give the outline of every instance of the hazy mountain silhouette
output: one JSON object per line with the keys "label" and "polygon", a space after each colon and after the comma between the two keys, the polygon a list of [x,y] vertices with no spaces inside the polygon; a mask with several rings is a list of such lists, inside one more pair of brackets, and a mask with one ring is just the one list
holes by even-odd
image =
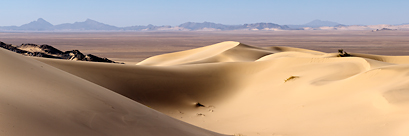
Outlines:
{"label": "hazy mountain silhouette", "polygon": [[282,29],[287,29],[290,27],[286,26],[282,26],[277,24],[271,23],[257,23],[253,24],[235,25],[228,25],[218,24],[210,22],[197,23],[193,22],[187,22],[180,25],[178,26],[181,27],[186,28],[192,30],[198,30],[208,28],[210,28],[222,30],[249,30],[256,29],[260,30],[267,29],[275,28]]}
{"label": "hazy mountain silhouette", "polygon": [[297,28],[310,27],[314,28],[326,26],[333,27],[342,25],[343,26],[345,25],[340,24],[340,23],[328,21],[324,21],[316,19],[317,20],[314,20],[305,24],[299,25],[286,25],[289,26],[291,28]]}
{"label": "hazy mountain silhouette", "polygon": [[109,25],[95,21],[96,20],[87,19],[86,21],[82,22],[76,22],[72,24],[70,23],[66,23],[58,25],[53,26],[54,30],[117,30],[121,29],[115,26]]}
{"label": "hazy mountain silhouette", "polygon": [[234,28],[229,28],[229,26],[228,25],[218,24],[210,22],[197,23],[195,22],[188,22],[184,23],[178,26],[181,27],[186,28],[192,30],[197,30],[207,28],[211,28],[223,30],[231,30]]}
{"label": "hazy mountain silhouette", "polygon": [[139,25],[140,26],[118,27],[98,22],[94,20],[88,19],[84,22],[66,23],[57,25],[53,25],[41,18],[37,20],[21,26],[10,26],[0,27],[0,30],[6,30],[11,31],[15,30],[20,31],[145,31],[168,30],[176,30],[174,31],[183,30],[200,30],[208,28],[208,29],[225,30],[252,30],[256,29],[260,30],[269,29],[289,29],[289,27],[284,25],[284,26],[272,23],[259,23],[239,25],[230,25],[218,24],[210,22],[197,23],[195,22],[187,22],[182,24],[178,26],[178,28],[170,26],[159,26],[149,25],[145,26]]}
{"label": "hazy mountain silhouette", "polygon": [[166,31],[170,31],[203,30],[267,30],[284,29],[282,30],[294,29],[304,27],[334,26],[341,25],[341,24],[335,22],[316,20],[303,25],[289,25],[291,26],[284,25],[280,25],[273,23],[258,23],[238,25],[226,25],[218,23],[208,22],[199,23],[195,22],[187,22],[174,27],[170,26],[159,26],[151,25],[143,26],[143,25],[124,27],[118,27],[98,22],[94,20],[88,19],[83,22],[67,23],[57,25],[53,25],[41,18],[37,20],[21,26],[6,26],[0,27],[0,30],[7,31]]}
{"label": "hazy mountain silhouette", "polygon": [[19,27],[17,26],[0,26],[0,30],[12,31],[13,30],[18,30]]}
{"label": "hazy mountain silhouette", "polygon": [[340,23],[328,21],[323,21],[316,19],[318,20],[314,20],[308,23],[307,23],[303,25],[315,27],[328,26],[333,26],[340,25]]}
{"label": "hazy mountain silhouette", "polygon": [[135,26],[126,27],[122,27],[121,30],[125,30],[126,32],[126,30],[135,31],[153,31],[161,29],[169,29],[173,27],[171,26],[157,26],[150,24],[146,26],[141,25]]}
{"label": "hazy mountain silhouette", "polygon": [[254,24],[245,24],[242,26],[246,28],[255,29],[262,30],[268,28],[274,28],[285,29],[289,29],[289,27],[285,25],[282,26],[277,24],[271,23],[256,23]]}
{"label": "hazy mountain silhouette", "polygon": [[25,30],[38,31],[51,30],[53,29],[53,25],[50,23],[41,18],[40,18],[35,21],[33,21],[27,24],[25,24],[17,28],[19,30]]}
{"label": "hazy mountain silhouette", "polygon": [[64,31],[68,30],[68,31],[72,30],[76,31],[89,30],[102,30],[106,31],[113,30],[121,30],[118,27],[98,22],[94,20],[88,19],[84,22],[66,23],[58,25],[53,25],[45,20],[41,18],[40,18],[35,21],[30,22],[30,23],[19,26],[6,26],[0,27],[0,30],[9,30],[14,31],[12,30],[21,31]]}

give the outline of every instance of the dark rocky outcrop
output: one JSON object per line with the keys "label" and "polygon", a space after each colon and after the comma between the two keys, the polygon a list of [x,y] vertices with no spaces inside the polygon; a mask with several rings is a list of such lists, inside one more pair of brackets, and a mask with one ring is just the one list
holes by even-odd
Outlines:
{"label": "dark rocky outcrop", "polygon": [[14,46],[11,44],[7,44],[3,42],[0,42],[0,47],[4,48],[11,51],[22,54],[27,53],[27,51],[19,49],[15,46]]}
{"label": "dark rocky outcrop", "polygon": [[85,55],[78,50],[64,51],[64,52],[49,45],[43,44],[45,45],[38,45],[30,43],[21,44],[20,46],[16,46],[2,42],[0,42],[0,47],[26,56],[31,56],[49,58],[62,59],[71,60],[88,61],[97,62],[118,63],[108,59],[100,57],[90,54]]}
{"label": "dark rocky outcrop", "polygon": [[398,30],[396,29],[391,29],[387,28],[384,28],[380,29],[372,30],[372,32],[383,31],[389,31]]}

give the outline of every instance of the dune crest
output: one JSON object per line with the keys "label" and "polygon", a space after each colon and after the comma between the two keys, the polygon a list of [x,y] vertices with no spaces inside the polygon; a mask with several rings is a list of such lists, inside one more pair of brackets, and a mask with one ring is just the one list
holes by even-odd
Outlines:
{"label": "dune crest", "polygon": [[183,51],[165,54],[155,56],[148,58],[137,64],[138,65],[161,66],[181,65],[194,64],[212,63],[227,62],[249,62],[257,60],[265,56],[280,52],[295,52],[306,53],[316,55],[321,55],[326,54],[322,52],[304,49],[291,47],[283,47],[277,46],[266,48],[260,48],[251,46],[238,42],[231,41],[223,42],[199,48]]}
{"label": "dune crest", "polygon": [[236,135],[271,135],[318,136],[339,135],[370,136],[374,135],[387,136],[404,136],[409,135],[409,113],[409,98],[408,94],[409,86],[409,65],[405,64],[405,57],[394,57],[369,55],[365,56],[352,53],[352,57],[341,57],[336,53],[326,53],[298,48],[284,47],[257,48],[237,42],[224,42],[191,50],[154,56],[143,61],[137,65],[120,65],[69,61],[40,58],[36,59],[47,64],[99,85],[175,118],[205,129],[225,134]]}

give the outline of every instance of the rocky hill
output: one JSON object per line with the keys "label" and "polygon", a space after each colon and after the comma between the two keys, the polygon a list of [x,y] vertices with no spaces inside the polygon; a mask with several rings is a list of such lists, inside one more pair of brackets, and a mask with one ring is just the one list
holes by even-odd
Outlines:
{"label": "rocky hill", "polygon": [[0,42],[0,47],[4,48],[11,51],[27,56],[31,56],[49,58],[61,59],[70,60],[89,61],[96,62],[117,63],[113,61],[106,58],[99,57],[91,54],[87,54],[85,55],[78,50],[64,51],[57,49],[52,46],[44,44],[45,45],[38,45],[29,43],[21,44],[20,46],[16,46],[2,42]]}

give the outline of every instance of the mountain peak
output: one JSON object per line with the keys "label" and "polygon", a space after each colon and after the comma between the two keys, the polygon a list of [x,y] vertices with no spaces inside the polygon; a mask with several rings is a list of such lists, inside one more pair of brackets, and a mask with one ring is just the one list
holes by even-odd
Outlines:
{"label": "mountain peak", "polygon": [[88,18],[84,21],[87,22],[98,22],[96,21]]}
{"label": "mountain peak", "polygon": [[38,22],[48,22],[42,18],[38,18],[37,21]]}
{"label": "mountain peak", "polygon": [[316,19],[312,21],[310,22],[322,22],[322,20],[318,19]]}
{"label": "mountain peak", "polygon": [[318,24],[326,22],[330,22],[328,21],[324,21],[317,19],[314,20],[307,23],[305,24]]}
{"label": "mountain peak", "polygon": [[40,30],[40,31],[44,30],[48,30],[52,29],[53,25],[42,18],[39,18],[35,21],[33,21],[27,24],[25,24],[19,27],[19,29],[24,30],[32,30],[36,31]]}

